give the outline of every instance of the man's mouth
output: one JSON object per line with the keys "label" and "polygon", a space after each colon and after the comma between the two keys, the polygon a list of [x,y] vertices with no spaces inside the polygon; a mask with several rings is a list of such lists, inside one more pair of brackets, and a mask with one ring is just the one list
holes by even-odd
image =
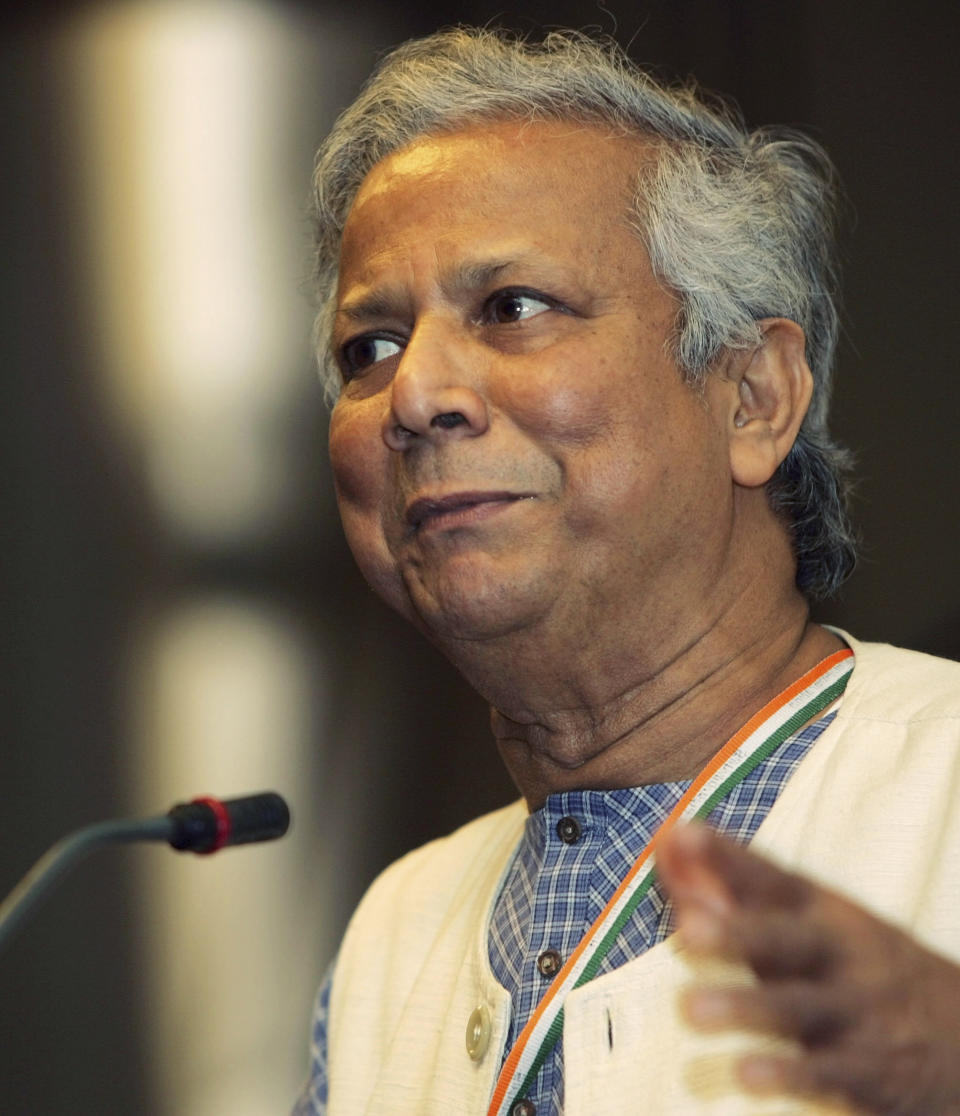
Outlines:
{"label": "man's mouth", "polygon": [[406,509],[405,520],[416,531],[427,528],[442,527],[448,528],[471,525],[491,516],[517,501],[530,498],[529,494],[503,491],[471,491],[457,493],[435,498],[421,498],[414,501]]}

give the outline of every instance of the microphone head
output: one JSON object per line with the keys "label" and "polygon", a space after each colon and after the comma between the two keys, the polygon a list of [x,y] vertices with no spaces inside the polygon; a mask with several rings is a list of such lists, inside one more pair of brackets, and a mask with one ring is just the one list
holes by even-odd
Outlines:
{"label": "microphone head", "polygon": [[173,823],[173,831],[169,839],[170,845],[177,850],[209,854],[229,845],[237,845],[270,840],[283,836],[289,828],[290,812],[285,800],[276,792],[266,792],[222,801],[208,796],[174,806],[167,815]]}

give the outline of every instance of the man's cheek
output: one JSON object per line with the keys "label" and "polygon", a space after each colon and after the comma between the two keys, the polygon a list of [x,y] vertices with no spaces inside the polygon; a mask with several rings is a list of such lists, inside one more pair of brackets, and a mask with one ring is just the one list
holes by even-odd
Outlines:
{"label": "man's cheek", "polygon": [[331,425],[329,449],[336,495],[343,515],[346,506],[369,508],[376,507],[382,497],[386,469],[383,457],[386,452],[378,433],[374,433],[357,423],[341,422]]}
{"label": "man's cheek", "polygon": [[380,528],[378,517],[348,501],[340,499],[340,512],[345,538],[358,566],[365,577],[375,588],[393,573],[395,566]]}
{"label": "man's cheek", "polygon": [[359,509],[349,503],[341,502],[340,511],[345,536],[358,568],[364,579],[376,594],[391,607],[410,619],[414,620],[398,562],[393,553],[381,525],[379,515]]}

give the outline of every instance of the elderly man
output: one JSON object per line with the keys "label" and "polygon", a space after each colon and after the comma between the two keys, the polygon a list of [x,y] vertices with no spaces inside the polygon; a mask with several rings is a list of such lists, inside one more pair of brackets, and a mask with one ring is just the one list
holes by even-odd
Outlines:
{"label": "elderly man", "polygon": [[853,1110],[912,1113],[960,1111],[960,978],[949,956],[960,957],[960,824],[951,799],[958,772],[958,667],[852,638],[809,622],[808,600],[833,592],[853,563],[842,497],[843,456],[826,431],[833,339],[830,165],[816,146],[793,133],[747,132],[734,114],[656,84],[609,45],[562,33],[533,46],[494,33],[457,30],[405,45],[388,57],[321,149],[316,177],[321,293],[319,335],[334,396],[329,447],[346,537],[370,586],[441,648],[491,706],[492,733],[523,800],[406,857],[375,882],[356,914],[318,999],[313,1070],[300,1113],[727,1113]]}

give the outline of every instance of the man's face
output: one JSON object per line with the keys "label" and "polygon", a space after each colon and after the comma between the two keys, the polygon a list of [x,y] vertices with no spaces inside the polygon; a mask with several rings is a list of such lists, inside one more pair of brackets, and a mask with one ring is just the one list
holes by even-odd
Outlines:
{"label": "man's face", "polygon": [[652,619],[648,603],[684,605],[709,592],[725,542],[732,496],[724,421],[708,387],[702,396],[685,384],[668,350],[678,302],[659,286],[627,214],[636,173],[648,154],[640,142],[576,124],[504,122],[422,139],[377,164],[362,185],[348,219],[343,240],[334,347],[347,381],[331,420],[330,451],[345,532],[364,575],[387,601],[441,642],[490,639],[539,628],[575,641],[599,625]]}

